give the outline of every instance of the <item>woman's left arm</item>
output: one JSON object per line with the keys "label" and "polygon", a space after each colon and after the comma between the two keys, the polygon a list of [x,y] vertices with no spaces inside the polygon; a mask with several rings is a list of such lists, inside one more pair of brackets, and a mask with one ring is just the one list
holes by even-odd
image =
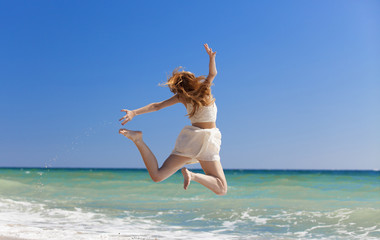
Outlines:
{"label": "woman's left arm", "polygon": [[123,117],[118,121],[122,121],[122,123],[120,124],[124,125],[129,121],[130,121],[137,115],[139,115],[151,112],[161,110],[159,109],[165,108],[180,102],[178,97],[179,96],[175,95],[174,96],[168,99],[161,102],[152,103],[145,106],[141,108],[135,110],[131,110],[123,109],[121,111],[126,113],[124,117]]}
{"label": "woman's left arm", "polygon": [[208,54],[210,59],[209,64],[209,73],[205,81],[209,83],[211,85],[212,82],[217,74],[217,71],[215,61],[216,52],[213,52],[211,48],[207,45],[209,44],[204,44],[205,49]]}

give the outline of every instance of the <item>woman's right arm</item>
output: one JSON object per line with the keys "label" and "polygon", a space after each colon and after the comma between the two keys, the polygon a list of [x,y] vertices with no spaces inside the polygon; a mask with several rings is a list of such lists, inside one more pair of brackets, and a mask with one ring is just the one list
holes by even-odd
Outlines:
{"label": "woman's right arm", "polygon": [[129,121],[130,121],[137,115],[139,115],[155,111],[157,111],[163,108],[168,107],[177,103],[180,102],[178,97],[179,96],[175,95],[174,96],[168,99],[161,102],[151,103],[141,108],[135,109],[137,110],[132,110],[122,109],[121,111],[126,113],[124,117],[123,117],[118,121],[122,121],[122,123],[120,124],[124,125]]}
{"label": "woman's right arm", "polygon": [[216,52],[213,52],[211,48],[209,48],[208,44],[204,44],[204,46],[210,58],[209,65],[209,74],[206,79],[205,81],[209,82],[211,84],[213,80],[217,74],[217,72],[215,60]]}

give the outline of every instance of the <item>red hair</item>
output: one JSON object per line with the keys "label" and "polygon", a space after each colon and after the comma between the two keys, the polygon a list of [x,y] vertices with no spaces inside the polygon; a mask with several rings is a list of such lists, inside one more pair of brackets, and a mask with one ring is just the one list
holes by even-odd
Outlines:
{"label": "red hair", "polygon": [[169,76],[167,82],[163,85],[167,85],[169,87],[170,91],[176,94],[186,102],[192,104],[193,108],[192,112],[187,115],[191,118],[201,106],[205,106],[209,105],[215,101],[211,93],[211,85],[206,79],[204,76],[200,76],[196,77],[193,73],[185,71],[178,71],[183,67],[178,67],[173,71],[171,76]]}

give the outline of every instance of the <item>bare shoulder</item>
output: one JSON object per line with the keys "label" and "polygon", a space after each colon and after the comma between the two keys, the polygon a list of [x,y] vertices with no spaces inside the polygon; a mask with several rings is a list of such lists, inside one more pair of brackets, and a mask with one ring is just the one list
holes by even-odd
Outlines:
{"label": "bare shoulder", "polygon": [[186,101],[183,99],[184,98],[179,95],[177,93],[175,96],[177,97],[180,103],[182,103],[186,108]]}
{"label": "bare shoulder", "polygon": [[211,106],[214,105],[216,100],[215,99],[211,93],[207,98],[206,102],[207,101],[208,102],[207,106]]}

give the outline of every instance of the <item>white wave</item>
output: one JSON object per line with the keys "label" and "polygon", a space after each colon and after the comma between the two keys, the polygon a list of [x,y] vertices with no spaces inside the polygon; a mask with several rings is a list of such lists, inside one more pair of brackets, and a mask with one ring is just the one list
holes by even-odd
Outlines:
{"label": "white wave", "polygon": [[[350,209],[344,208],[327,211],[286,210],[260,209],[251,208],[238,210],[234,208],[227,212],[221,210],[206,212],[200,212],[183,224],[175,225],[169,225],[159,219],[168,214],[175,217],[190,213],[182,209],[174,209],[166,211],[153,211],[143,216],[137,211],[113,210],[113,214],[106,214],[100,208],[89,211],[78,207],[68,209],[64,208],[50,207],[57,204],[51,201],[37,202],[32,202],[0,198],[0,235],[39,240],[50,239],[64,240],[69,239],[107,239],[111,240],[118,239],[235,239],[360,239],[376,239],[380,230],[380,223],[377,219],[380,209],[363,208]],[[203,227],[197,222],[203,222],[208,225]],[[118,215],[123,217],[113,217]]]}
{"label": "white wave", "polygon": [[266,224],[269,219],[269,218],[262,217],[261,215],[252,215],[250,214],[250,210],[249,210],[242,212],[241,219],[247,219],[258,225],[262,225]]}
{"label": "white wave", "polygon": [[138,217],[130,215],[123,218],[113,218],[101,213],[87,212],[80,208],[70,210],[55,208],[49,208],[46,204],[40,203],[21,201],[17,201],[10,199],[0,199],[0,235],[30,239],[36,239],[43,240],[47,239],[68,240],[106,239],[110,240],[119,239],[214,239],[230,239],[235,235],[209,232],[190,231],[179,226],[168,226],[159,221],[154,218]]}

